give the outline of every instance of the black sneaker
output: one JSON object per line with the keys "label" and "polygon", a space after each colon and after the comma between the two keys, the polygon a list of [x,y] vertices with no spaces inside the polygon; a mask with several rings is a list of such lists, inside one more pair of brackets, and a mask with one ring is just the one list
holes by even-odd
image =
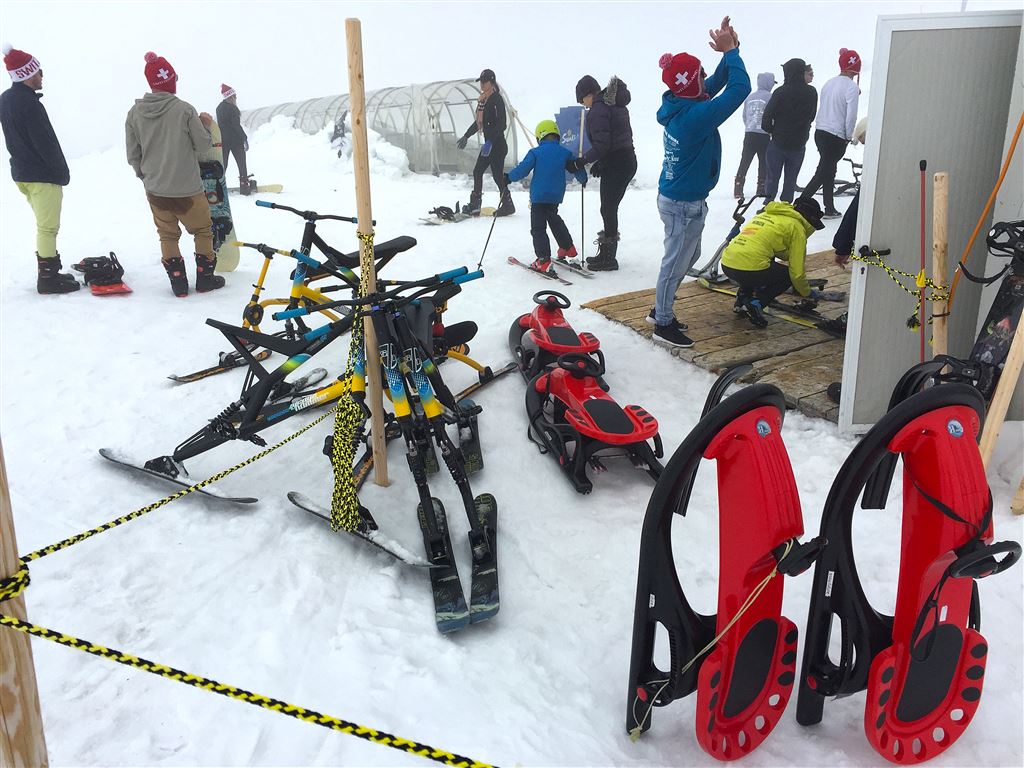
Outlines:
{"label": "black sneaker", "polygon": [[694,343],[692,339],[685,335],[677,322],[673,320],[672,322],[666,325],[656,325],[653,333],[652,340],[659,343],[680,348],[687,348],[692,347]]}
{"label": "black sneaker", "polygon": [[762,305],[757,299],[753,299],[746,302],[744,306],[747,315],[753,325],[759,328],[767,327],[768,323],[767,319],[764,314]]}
{"label": "black sneaker", "polygon": [[837,210],[833,209],[825,211],[822,215],[822,219],[830,219],[841,218],[843,214]]}
{"label": "black sneaker", "polygon": [[[652,309],[645,319],[648,324],[657,326],[656,316],[654,307]],[[678,328],[683,331],[688,330],[688,325],[685,323],[681,323],[675,320],[674,321]]]}

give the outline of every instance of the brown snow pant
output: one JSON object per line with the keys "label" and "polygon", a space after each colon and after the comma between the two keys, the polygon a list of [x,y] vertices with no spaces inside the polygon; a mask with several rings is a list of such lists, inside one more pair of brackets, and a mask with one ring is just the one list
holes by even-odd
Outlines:
{"label": "brown snow pant", "polygon": [[162,197],[147,193],[147,198],[159,236],[162,258],[164,262],[174,258],[180,258],[179,240],[181,236],[179,222],[195,240],[195,253],[213,259],[214,255],[211,217],[209,205],[205,193],[200,193],[191,197],[179,198]]}

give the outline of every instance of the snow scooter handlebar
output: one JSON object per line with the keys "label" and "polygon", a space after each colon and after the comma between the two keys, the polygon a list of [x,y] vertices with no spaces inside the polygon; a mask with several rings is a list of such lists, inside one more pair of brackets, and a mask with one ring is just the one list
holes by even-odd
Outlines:
{"label": "snow scooter handlebar", "polygon": [[262,243],[256,244],[239,241],[235,241],[234,244],[237,247],[244,247],[256,250],[262,255],[266,257],[271,257],[275,255],[291,256],[292,252],[287,250],[277,249]]}
{"label": "snow scooter handlebar", "polygon": [[[261,200],[257,200],[255,204],[259,207],[286,210],[302,217],[307,221],[334,220],[344,221],[349,223],[358,224],[358,219],[354,217],[335,215],[325,215],[319,214],[314,211],[301,211],[292,207],[268,201]],[[371,225],[375,227],[376,221],[371,219]]]}

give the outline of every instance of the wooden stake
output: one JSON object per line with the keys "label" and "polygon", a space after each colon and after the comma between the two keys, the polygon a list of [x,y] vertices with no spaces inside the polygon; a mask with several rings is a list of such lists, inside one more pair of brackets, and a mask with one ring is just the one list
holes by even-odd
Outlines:
{"label": "wooden stake", "polygon": [[1013,394],[1020,377],[1021,370],[1024,365],[1024,328],[1018,327],[1015,333],[996,389],[989,406],[980,444],[980,448],[984,465],[987,468]]}
{"label": "wooden stake", "polygon": [[1011,510],[1016,514],[1024,514],[1024,478],[1022,478],[1020,485],[1011,503]]}
{"label": "wooden stake", "polygon": [[[0,766],[47,766],[48,762],[33,660],[29,636],[0,626]],[[2,446],[0,442],[0,580],[14,575],[20,567]],[[20,596],[0,603],[0,612],[27,621],[24,598]]]}
{"label": "wooden stake", "polygon": [[[358,232],[364,235],[372,234],[372,213],[368,155],[368,143],[365,110],[365,86],[361,37],[361,24],[358,19],[350,18],[345,21],[353,150],[353,161],[357,202]],[[364,317],[367,381],[367,399],[371,414],[371,435],[373,453],[374,479],[379,486],[389,485],[383,413],[381,370],[376,334],[370,317]],[[372,254],[368,257],[361,246],[361,270],[368,280],[369,290],[376,291],[375,265]]]}
{"label": "wooden stake", "polygon": [[[948,173],[940,172],[933,176],[933,234],[932,257],[932,280],[937,285],[946,285],[949,279],[947,271],[948,237],[947,231],[948,217]],[[945,315],[948,305],[947,301],[934,301],[933,306],[932,333],[932,357],[948,354],[948,319]]]}

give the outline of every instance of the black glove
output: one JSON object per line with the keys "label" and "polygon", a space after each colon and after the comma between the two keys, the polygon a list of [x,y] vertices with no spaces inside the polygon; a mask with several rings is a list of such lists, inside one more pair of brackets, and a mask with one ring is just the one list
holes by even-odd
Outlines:
{"label": "black glove", "polygon": [[582,157],[578,157],[566,161],[566,170],[571,173],[575,173],[585,168],[586,164]]}
{"label": "black glove", "polygon": [[590,176],[594,178],[600,178],[602,171],[602,169],[600,161],[593,164],[590,170]]}
{"label": "black glove", "polygon": [[467,142],[467,138],[464,136],[457,140],[457,148],[461,150],[465,149]]}

